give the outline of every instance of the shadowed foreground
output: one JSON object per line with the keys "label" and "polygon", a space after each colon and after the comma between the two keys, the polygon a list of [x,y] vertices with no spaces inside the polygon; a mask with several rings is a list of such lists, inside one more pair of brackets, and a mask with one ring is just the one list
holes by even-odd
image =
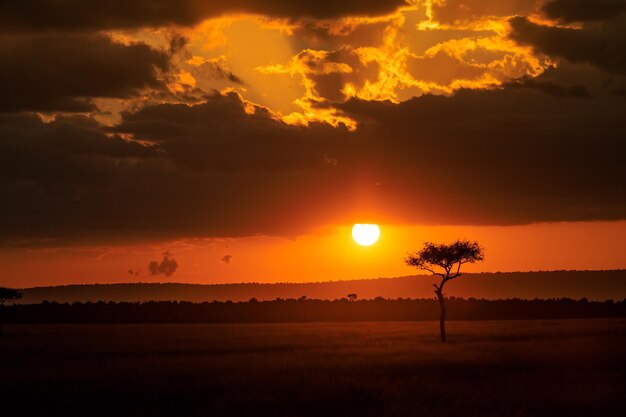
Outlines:
{"label": "shadowed foreground", "polygon": [[242,324],[135,325],[6,325],[6,338],[0,340],[0,393],[12,400],[22,415],[109,416],[184,415],[361,416],[414,415],[445,416],[617,416],[626,414],[626,400],[620,397],[626,389],[626,319],[571,320],[496,322],[449,322],[449,345],[439,344],[437,323]]}

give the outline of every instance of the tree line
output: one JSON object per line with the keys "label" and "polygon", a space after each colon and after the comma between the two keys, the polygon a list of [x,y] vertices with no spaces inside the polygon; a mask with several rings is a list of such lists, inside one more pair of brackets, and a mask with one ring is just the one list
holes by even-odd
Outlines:
{"label": "tree line", "polygon": [[[4,306],[3,317],[5,323],[241,323],[375,321],[425,321],[440,319],[440,305],[437,299],[385,299],[380,297],[369,300],[357,300],[352,293],[350,299],[323,300],[302,298],[298,299],[277,299],[272,301],[220,302],[220,301],[196,303],[179,301],[140,302],[88,302],[64,303],[48,302],[24,305],[19,304]],[[450,297],[445,300],[449,308],[447,320],[507,320],[595,318],[626,317],[626,300],[589,301],[585,299],[575,300],[566,298],[525,300],[520,299],[489,300],[472,298],[468,299]]]}

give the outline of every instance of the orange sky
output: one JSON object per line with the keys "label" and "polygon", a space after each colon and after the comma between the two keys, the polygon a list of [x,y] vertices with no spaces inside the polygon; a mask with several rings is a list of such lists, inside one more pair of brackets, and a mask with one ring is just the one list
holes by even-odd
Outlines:
{"label": "orange sky", "polygon": [[[567,0],[344,0],[240,0],[224,2],[185,0],[133,3],[130,7],[36,0],[28,10],[15,2],[1,6],[0,26],[0,214],[0,285],[27,286],[94,282],[165,281],[209,283],[332,280],[413,274],[401,261],[407,251],[417,250],[424,241],[478,240],[486,249],[486,262],[468,267],[472,271],[626,268],[625,117],[626,65],[616,57],[623,48],[625,12],[618,8],[595,9],[587,3]],[[349,235],[352,222],[380,223],[381,241],[366,249],[355,244]],[[164,252],[173,274],[151,274],[147,265],[164,260]]]}
{"label": "orange sky", "polygon": [[[228,239],[182,240],[165,244],[53,249],[26,249],[4,250],[0,252],[0,261],[3,265],[3,283],[16,286],[32,286],[80,283],[142,282],[181,282],[204,283],[257,282],[297,282],[387,277],[410,275],[417,272],[402,264],[405,253],[420,246],[425,240],[448,242],[459,238],[476,239],[485,247],[486,259],[484,263],[466,266],[466,271],[519,271],[573,269],[626,269],[626,248],[622,238],[626,233],[626,222],[581,222],[577,223],[558,223],[503,227],[457,226],[381,226],[381,239],[371,247],[358,246],[352,239],[349,227],[331,227],[317,235],[302,236],[294,239],[259,237]],[[147,266],[151,260],[160,260],[164,251],[169,251],[179,264],[176,273],[170,277],[149,275]],[[229,264],[221,260],[225,255],[232,255]],[[128,269],[141,272],[136,276],[129,275]]]}

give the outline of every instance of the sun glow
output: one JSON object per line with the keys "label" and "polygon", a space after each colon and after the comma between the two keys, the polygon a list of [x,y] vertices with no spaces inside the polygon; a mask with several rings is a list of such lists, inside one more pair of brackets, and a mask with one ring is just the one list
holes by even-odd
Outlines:
{"label": "sun glow", "polygon": [[380,229],[378,225],[374,224],[354,224],[352,230],[352,234],[354,241],[360,245],[365,246],[370,246],[377,242],[380,236]]}

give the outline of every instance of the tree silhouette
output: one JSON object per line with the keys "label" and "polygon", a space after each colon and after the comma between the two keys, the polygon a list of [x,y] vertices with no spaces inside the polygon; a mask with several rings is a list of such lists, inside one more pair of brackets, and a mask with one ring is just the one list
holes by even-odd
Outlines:
{"label": "tree silhouette", "polygon": [[475,240],[474,242],[458,240],[451,244],[435,244],[430,242],[426,242],[421,250],[410,255],[405,258],[406,264],[431,273],[441,277],[441,283],[433,283],[440,308],[440,334],[442,343],[446,342],[445,322],[446,312],[446,306],[443,291],[444,285],[449,281],[461,276],[460,270],[462,265],[466,263],[471,263],[484,260],[483,250]]}
{"label": "tree silhouette", "polygon": [[[5,302],[19,299],[22,297],[22,293],[18,290],[4,287],[0,287],[0,311],[4,306]],[[2,322],[2,317],[0,317],[0,337],[3,333]],[[0,313],[1,315],[1,310]]]}
{"label": "tree silhouette", "polygon": [[359,296],[355,293],[351,293],[347,295],[348,300],[351,301],[356,301],[358,297]]}

